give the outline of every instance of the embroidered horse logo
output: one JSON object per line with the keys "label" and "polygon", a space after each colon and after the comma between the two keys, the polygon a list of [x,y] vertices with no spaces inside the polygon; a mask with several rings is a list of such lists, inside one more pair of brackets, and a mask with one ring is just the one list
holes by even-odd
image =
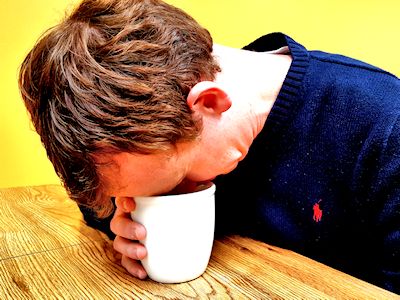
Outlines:
{"label": "embroidered horse logo", "polygon": [[319,204],[322,200],[321,198],[318,202],[313,205],[313,220],[316,222],[320,222],[321,220],[323,211],[320,208]]}

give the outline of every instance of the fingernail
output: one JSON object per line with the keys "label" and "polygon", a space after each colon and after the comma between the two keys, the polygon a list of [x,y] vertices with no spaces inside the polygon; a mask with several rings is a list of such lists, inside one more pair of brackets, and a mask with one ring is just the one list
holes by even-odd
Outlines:
{"label": "fingernail", "polygon": [[135,231],[136,239],[141,240],[144,238],[144,233],[143,229],[139,227],[140,228],[136,228]]}
{"label": "fingernail", "polygon": [[144,271],[140,270],[138,270],[137,273],[137,277],[140,279],[145,279],[147,275]]}
{"label": "fingernail", "polygon": [[126,199],[124,202],[123,200],[123,208],[125,212],[129,212],[129,208],[127,204],[127,203]]}
{"label": "fingernail", "polygon": [[136,254],[138,259],[143,259],[146,255],[146,250],[144,248],[140,247],[138,249],[137,247]]}

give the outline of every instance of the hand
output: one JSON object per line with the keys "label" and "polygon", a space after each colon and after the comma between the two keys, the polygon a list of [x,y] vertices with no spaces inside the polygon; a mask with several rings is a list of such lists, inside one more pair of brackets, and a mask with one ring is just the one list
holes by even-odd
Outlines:
{"label": "hand", "polygon": [[116,235],[113,244],[115,250],[122,254],[121,263],[124,268],[130,273],[136,277],[142,279],[146,278],[147,274],[139,260],[144,258],[147,254],[147,251],[145,247],[137,241],[144,239],[146,232],[145,228],[140,224],[133,221],[130,216],[130,212],[134,210],[136,206],[134,199],[130,197],[116,197],[115,201],[116,205],[116,210],[110,224],[111,231]]}

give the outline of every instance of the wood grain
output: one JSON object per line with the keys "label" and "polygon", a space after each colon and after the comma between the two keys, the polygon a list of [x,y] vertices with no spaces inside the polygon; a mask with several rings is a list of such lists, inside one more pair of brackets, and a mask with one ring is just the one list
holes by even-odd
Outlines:
{"label": "wood grain", "polygon": [[64,247],[68,245],[73,245],[103,239],[102,234],[86,225],[76,204],[68,198],[64,190],[61,186],[41,186],[40,188],[30,187],[4,189],[0,190],[0,237],[2,246],[0,250],[0,259],[12,257]]}
{"label": "wood grain", "polygon": [[159,284],[148,279],[143,281],[133,278],[119,263],[119,255],[112,249],[112,242],[103,234],[85,225],[80,212],[75,203],[68,199],[61,186],[42,186],[0,190],[0,299],[245,299],[400,299],[399,296],[384,290],[290,251],[238,236],[228,237],[215,241],[211,261],[205,273],[196,280],[180,284]]}

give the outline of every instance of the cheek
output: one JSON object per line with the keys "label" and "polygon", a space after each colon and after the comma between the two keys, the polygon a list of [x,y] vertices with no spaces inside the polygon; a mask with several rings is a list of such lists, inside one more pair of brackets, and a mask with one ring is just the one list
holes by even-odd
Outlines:
{"label": "cheek", "polygon": [[200,181],[206,181],[212,179],[217,176],[226,173],[228,169],[230,169],[232,164],[231,157],[228,150],[226,149],[230,149],[221,141],[215,141],[214,143],[210,143],[210,140],[203,139],[202,145],[196,153],[190,158],[192,159],[190,169],[186,177],[187,179],[199,182]]}
{"label": "cheek", "polygon": [[166,165],[162,167],[152,168],[153,169],[148,168],[139,173],[135,172],[136,173],[131,174],[130,181],[128,181],[126,185],[130,187],[132,192],[131,196],[149,196],[163,194],[168,192],[174,188],[183,179],[184,175],[182,175],[179,169],[174,168],[171,166]]}
{"label": "cheek", "polygon": [[159,184],[164,186],[170,189],[167,191],[169,191],[174,188],[185,178],[185,174],[183,173],[179,170],[174,170],[170,169],[169,172],[164,173],[157,176],[155,175]]}
{"label": "cheek", "polygon": [[200,162],[198,162],[191,172],[187,174],[187,179],[192,181],[199,182],[210,180],[223,173],[224,169],[221,165],[221,160],[219,159],[215,159],[214,157],[210,157],[205,159]]}
{"label": "cheek", "polygon": [[141,195],[145,196],[148,196],[159,195],[168,193],[176,187],[182,180],[182,178],[170,175],[168,176],[161,176],[160,174],[156,174],[150,178],[145,182],[143,181],[141,185],[142,185],[142,190],[146,192],[145,193]]}

